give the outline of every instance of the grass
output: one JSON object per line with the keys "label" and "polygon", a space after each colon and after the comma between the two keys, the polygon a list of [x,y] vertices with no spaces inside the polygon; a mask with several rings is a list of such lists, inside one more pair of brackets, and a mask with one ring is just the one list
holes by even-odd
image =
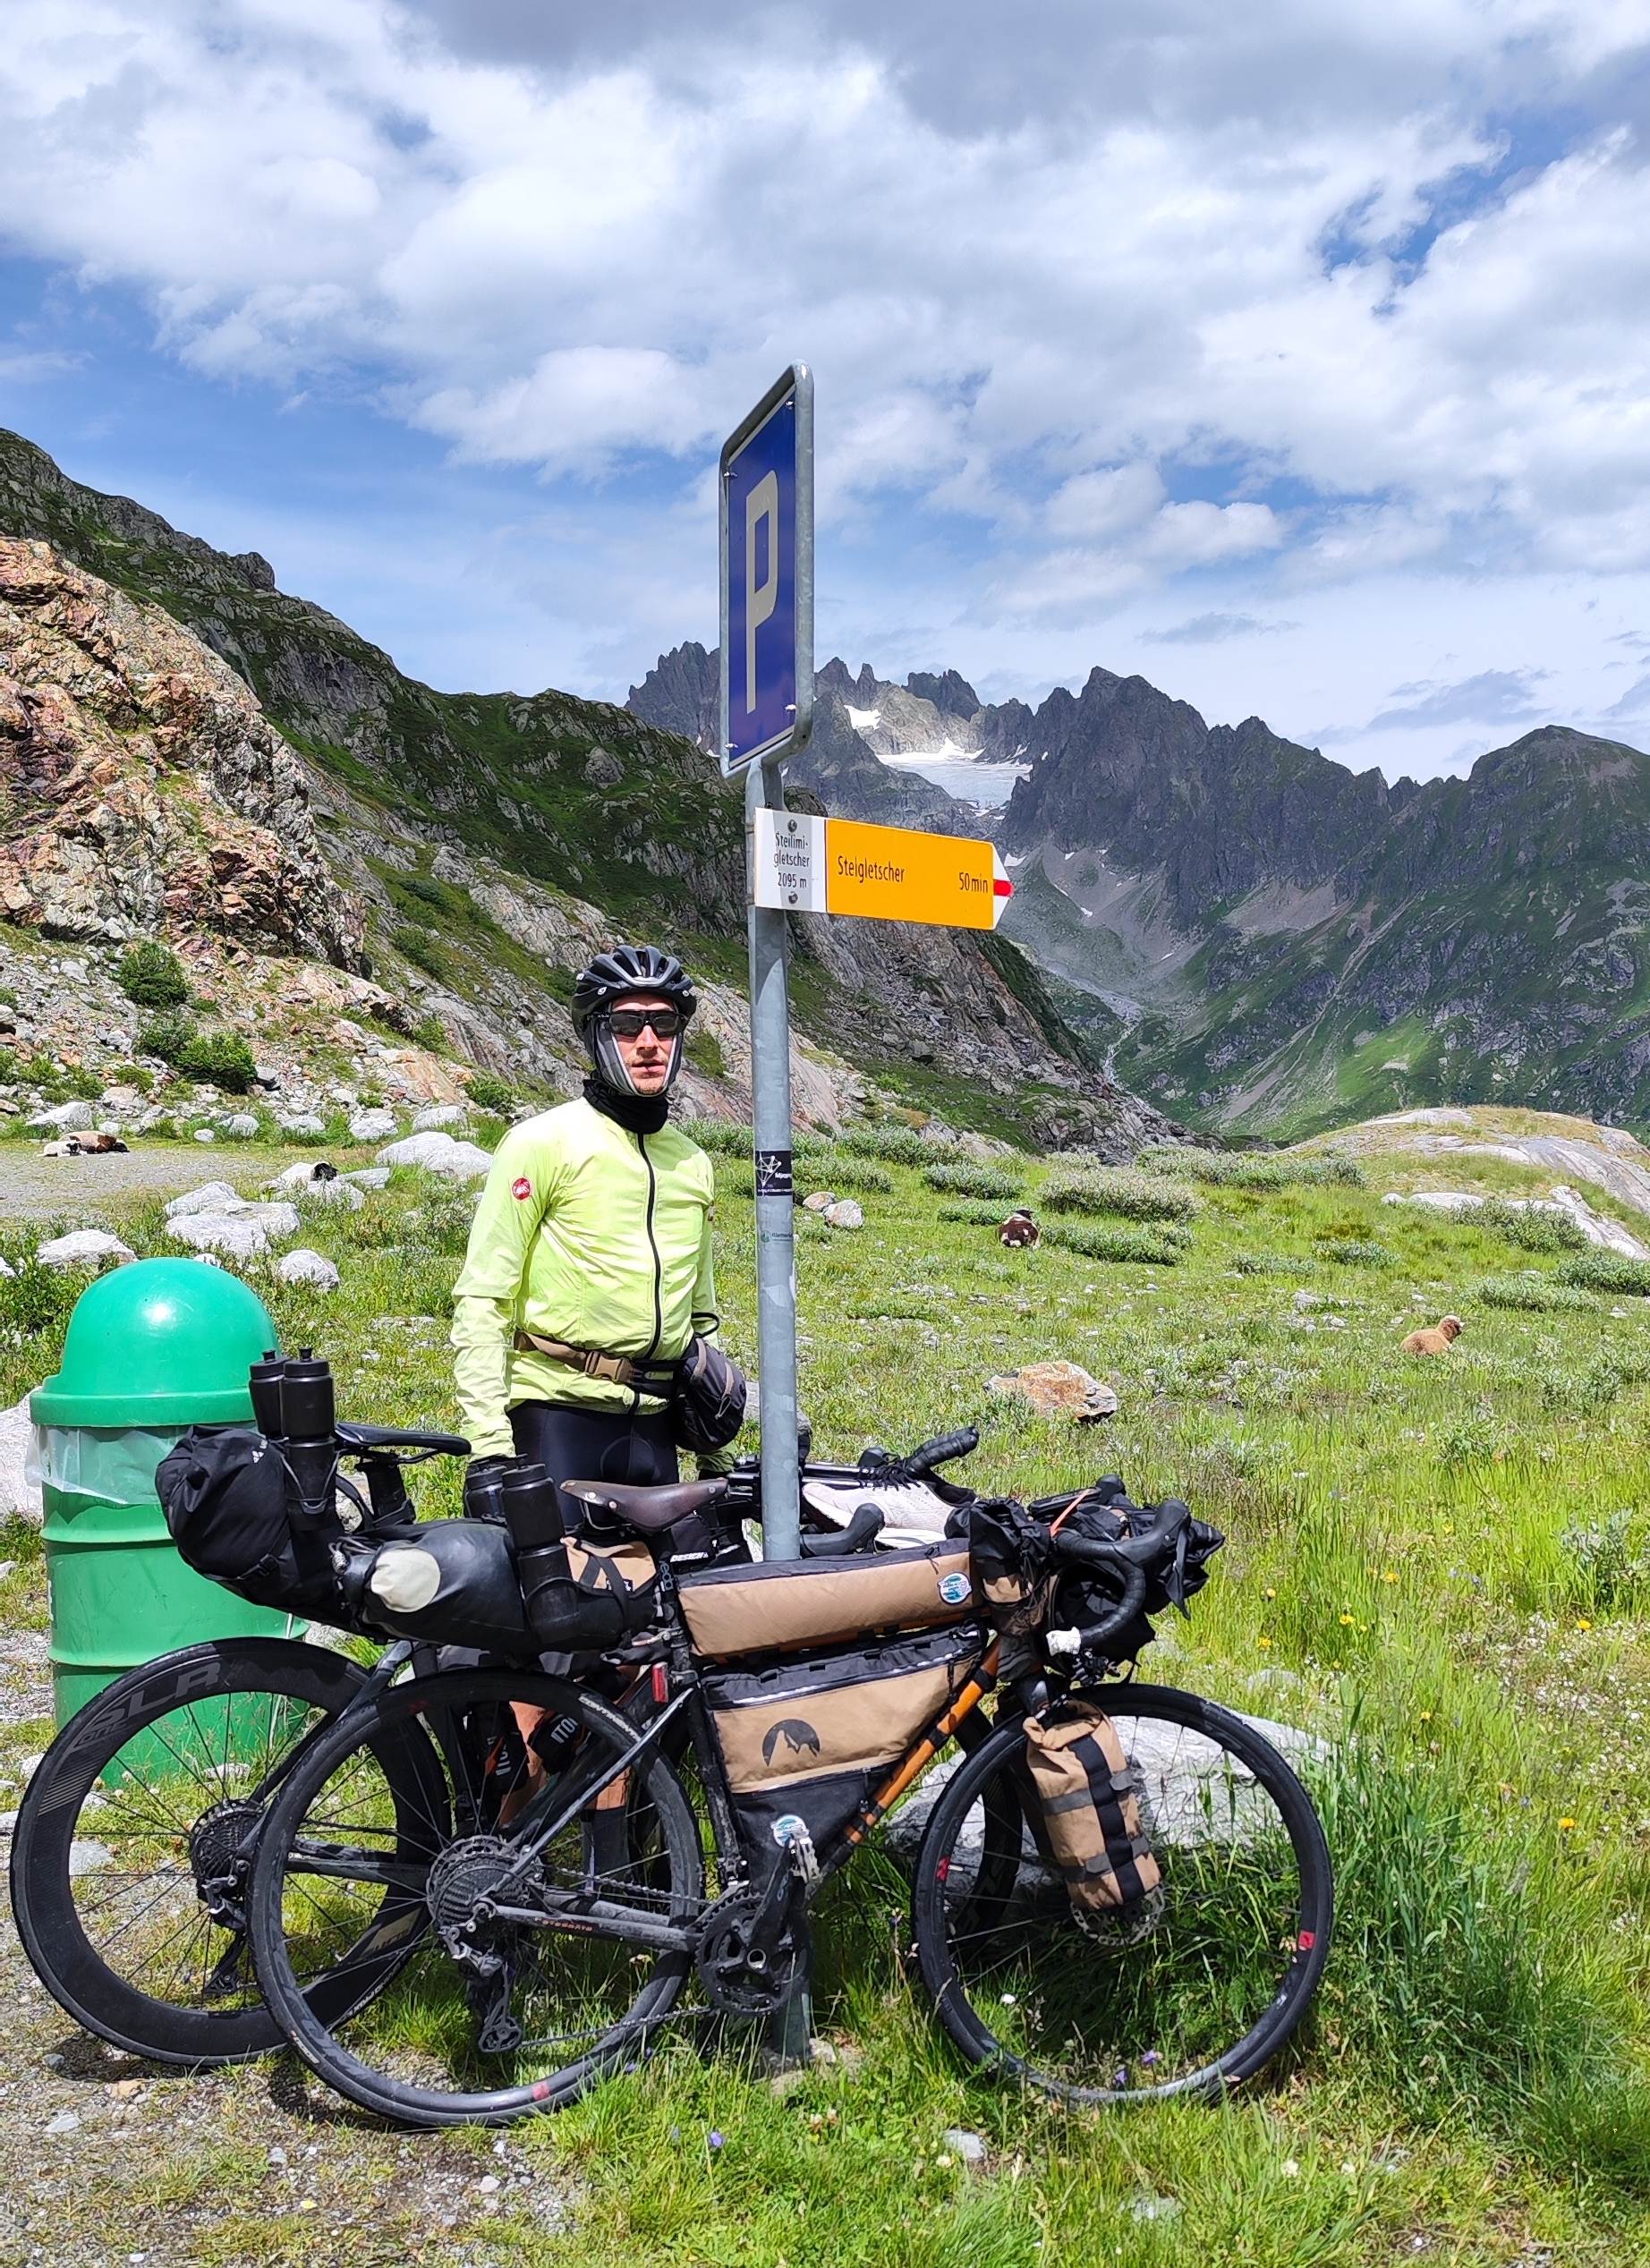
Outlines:
{"label": "grass", "polygon": [[[1621,1287],[1567,1282],[1581,1255],[1527,1251],[1494,1209],[1454,1218],[1380,1202],[1414,1161],[1366,1159],[1364,1180],[1299,1178],[1287,1159],[1232,1159],[1266,1176],[1197,1176],[1201,1208],[1175,1244],[1150,1223],[1047,1214],[1045,1167],[1022,1168],[1044,1243],[1007,1252],[894,1141],[872,1156],[892,1187],[866,1190],[861,1232],[798,1219],[801,1380],[821,1455],[852,1457],[871,1439],[897,1447],[973,1420],[984,1434],[969,1476],[1027,1497],[1112,1469],[1151,1496],[1179,1492],[1229,1536],[1187,1624],[1166,1618],[1145,1671],[1318,1736],[1314,1777],[1340,1870],[1338,1941],[1317,2009],[1293,2060],[1241,2101],[1120,2117],[1067,2117],[985,2084],[956,2063],[901,1961],[903,1886],[874,1851],[834,1889],[821,1928],[815,2021],[839,2059],[776,2094],[761,2068],[730,2049],[704,2060],[685,2045],[509,2142],[574,2199],[561,2234],[504,2213],[476,2241],[431,2238],[428,2260],[593,2268],[1085,2264],[1372,2264],[1402,2259],[1650,2263],[1650,2126],[1643,2010],[1650,1974],[1650,1305]],[[306,1215],[302,1239],[339,1261],[339,1294],[282,1290],[248,1266],[289,1344],[313,1342],[333,1356],[344,1409],[365,1419],[454,1423],[445,1314],[470,1215],[465,1193],[410,1171],[354,1216]],[[0,1229],[17,1283],[0,1282],[0,1366],[9,1400],[55,1365],[66,1304],[25,1262],[33,1232]],[[1118,1386],[1120,1414],[1103,1430],[1070,1429],[985,1392],[990,1375],[1063,1355]],[[718,1152],[720,1298],[736,1352],[755,1355],[749,1153]],[[1053,1240],[1050,1230],[1164,1237],[1153,1257],[1110,1261]],[[1446,1358],[1403,1358],[1398,1339],[1452,1310],[1468,1329]],[[217,2259],[287,2257],[255,2249],[239,2191],[224,2198]],[[235,2076],[236,2145],[258,2148],[267,2076]],[[24,1560],[0,1594],[17,1627],[43,1613],[38,1560]],[[1538,1176],[1461,1161],[1488,1192],[1544,1195]],[[457,1471],[435,1467],[416,1491],[428,1512],[456,1510]],[[970,2175],[942,2138],[958,2126],[984,2138],[984,2168]],[[130,1243],[160,1250],[155,1205],[122,1218]],[[347,2122],[317,2127],[330,2154],[366,2149]],[[180,2170],[225,2136],[177,2133]],[[0,1760],[39,1741],[39,1728],[4,1728]],[[1497,1305],[1487,1287],[1511,1283],[1543,1303]]]}

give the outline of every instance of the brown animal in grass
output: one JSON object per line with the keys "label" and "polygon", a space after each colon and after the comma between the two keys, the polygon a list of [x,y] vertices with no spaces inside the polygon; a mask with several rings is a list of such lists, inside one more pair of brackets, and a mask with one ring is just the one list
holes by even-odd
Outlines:
{"label": "brown animal in grass", "polygon": [[1003,1245],[1016,1248],[1035,1246],[1040,1241],[1040,1229],[1030,1213],[1023,1210],[1016,1210],[998,1227],[999,1240]]}
{"label": "brown animal in grass", "polygon": [[1446,1315],[1437,1327],[1422,1329],[1409,1334],[1401,1343],[1401,1350],[1407,1354],[1425,1355],[1441,1355],[1448,1350],[1453,1341],[1465,1329],[1461,1320],[1453,1315]]}

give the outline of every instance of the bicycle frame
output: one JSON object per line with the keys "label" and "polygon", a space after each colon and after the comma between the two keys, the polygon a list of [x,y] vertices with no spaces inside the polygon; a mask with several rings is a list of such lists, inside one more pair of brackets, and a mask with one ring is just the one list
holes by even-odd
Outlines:
{"label": "bicycle frame", "polygon": [[[505,1891],[527,1875],[539,1856],[601,1792],[640,1764],[656,1746],[668,1724],[685,1714],[710,1816],[719,1868],[725,1891],[744,1879],[748,1872],[737,1831],[736,1810],[668,1561],[659,1567],[659,1593],[665,1624],[670,1678],[678,1689],[628,1749],[594,1777],[580,1781],[570,1794],[565,1786],[542,1789],[512,1824],[511,1839],[519,1848],[518,1862],[498,1888]],[[809,1896],[839,1870],[996,1686],[1001,1642],[993,1636],[964,1690],[914,1740],[878,1789],[820,1859],[818,1875],[808,1886]],[[693,1935],[600,1901],[582,1902],[576,1917],[549,1911],[495,1906],[498,1917],[526,1925],[566,1928],[662,1945],[692,1946]],[[606,1921],[605,1932],[590,1925]]]}

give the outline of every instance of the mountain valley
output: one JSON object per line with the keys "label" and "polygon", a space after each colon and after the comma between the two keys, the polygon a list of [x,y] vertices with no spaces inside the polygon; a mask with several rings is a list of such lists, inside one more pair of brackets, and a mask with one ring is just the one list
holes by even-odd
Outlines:
{"label": "mountain valley", "polygon": [[[902,688],[833,659],[818,675],[822,747],[807,760],[807,784],[833,811],[994,835],[1016,883],[1001,929],[1037,962],[1063,1018],[1125,1083],[1194,1123],[1230,1134],[1292,1137],[1387,1109],[1501,1100],[1640,1121],[1650,1116],[1650,759],[1625,744],[1551,726],[1479,758],[1467,778],[1389,784],[1277,735],[1260,718],[1211,728],[1196,710],[1145,682],[1095,668],[1077,693],[1058,687],[1039,705],[982,703],[957,673],[913,673]],[[631,691],[630,708],[657,720],[668,692],[697,698],[702,745],[714,738],[715,655],[684,647]],[[902,821],[898,811],[923,755],[963,796],[925,782],[931,807]]]}

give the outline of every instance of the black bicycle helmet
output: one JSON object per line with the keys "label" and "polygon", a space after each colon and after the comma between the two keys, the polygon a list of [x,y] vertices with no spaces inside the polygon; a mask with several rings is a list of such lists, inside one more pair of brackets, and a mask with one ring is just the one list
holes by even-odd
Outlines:
{"label": "black bicycle helmet", "polygon": [[[676,956],[650,946],[621,945],[595,957],[576,977],[571,1010],[573,1022],[591,1058],[599,1080],[620,1094],[634,1093],[606,1021],[611,1010],[625,999],[645,993],[662,997],[678,1010],[684,1027],[695,1013],[699,1003],[690,977]],[[683,1032],[677,1033],[665,1089],[674,1084],[684,1054]]]}
{"label": "black bicycle helmet", "polygon": [[687,1021],[694,1015],[699,1003],[692,981],[677,958],[655,947],[622,945],[598,956],[576,976],[571,1011],[575,1028],[583,1038],[591,1021],[625,998],[642,993],[656,994],[668,999]]}

